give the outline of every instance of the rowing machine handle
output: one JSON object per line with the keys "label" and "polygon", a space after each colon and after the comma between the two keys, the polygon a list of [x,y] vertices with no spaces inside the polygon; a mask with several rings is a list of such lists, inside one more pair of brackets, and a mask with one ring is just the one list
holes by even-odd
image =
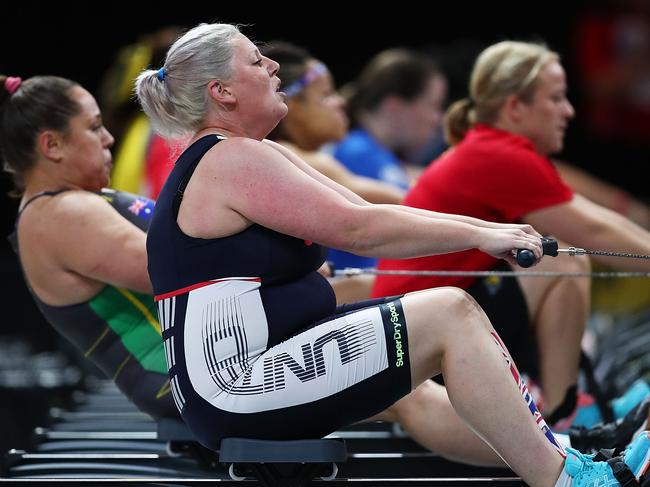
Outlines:
{"label": "rowing machine handle", "polygon": [[[533,251],[526,249],[519,249],[517,252],[516,259],[519,266],[525,268],[531,267],[536,261]],[[548,255],[554,257],[558,255],[558,242],[552,238],[542,237],[542,243],[543,255]]]}

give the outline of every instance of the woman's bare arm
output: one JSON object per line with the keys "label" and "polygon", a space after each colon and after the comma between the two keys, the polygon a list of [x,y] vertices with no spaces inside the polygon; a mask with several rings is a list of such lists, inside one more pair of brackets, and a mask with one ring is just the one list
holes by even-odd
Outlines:
{"label": "woman's bare arm", "polygon": [[405,212],[389,205],[372,205],[359,198],[349,198],[345,190],[313,169],[307,170],[267,144],[243,138],[223,141],[219,147],[207,155],[208,173],[212,175],[202,183],[200,191],[209,191],[225,206],[249,220],[282,233],[363,255],[393,258],[405,258],[477,248],[494,255],[504,256],[517,248],[528,248],[540,255],[539,236],[526,228],[489,228],[453,219],[428,217],[414,212]]}

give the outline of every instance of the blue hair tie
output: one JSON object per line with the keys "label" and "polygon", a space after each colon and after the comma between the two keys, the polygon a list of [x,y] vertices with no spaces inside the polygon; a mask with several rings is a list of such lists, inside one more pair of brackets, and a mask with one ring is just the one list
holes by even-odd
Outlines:
{"label": "blue hair tie", "polygon": [[157,75],[158,79],[161,81],[163,81],[165,77],[166,73],[166,69],[163,67],[162,67],[158,70]]}

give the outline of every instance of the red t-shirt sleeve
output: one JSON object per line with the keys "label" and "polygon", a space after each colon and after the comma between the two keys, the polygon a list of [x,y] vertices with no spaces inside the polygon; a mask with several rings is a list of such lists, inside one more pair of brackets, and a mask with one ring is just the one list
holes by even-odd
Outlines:
{"label": "red t-shirt sleeve", "polygon": [[152,134],[146,160],[146,171],[147,183],[149,187],[149,197],[153,199],[157,198],[169,174],[174,166],[174,160],[171,148],[166,140],[157,135]]}

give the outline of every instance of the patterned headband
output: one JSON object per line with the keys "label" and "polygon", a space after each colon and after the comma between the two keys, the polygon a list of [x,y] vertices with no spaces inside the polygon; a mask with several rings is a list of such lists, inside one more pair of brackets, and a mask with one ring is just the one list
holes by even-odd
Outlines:
{"label": "patterned headband", "polygon": [[282,90],[288,98],[294,97],[306,88],[311,83],[319,77],[323,75],[327,72],[327,68],[323,63],[318,63],[313,66],[300,78]]}

